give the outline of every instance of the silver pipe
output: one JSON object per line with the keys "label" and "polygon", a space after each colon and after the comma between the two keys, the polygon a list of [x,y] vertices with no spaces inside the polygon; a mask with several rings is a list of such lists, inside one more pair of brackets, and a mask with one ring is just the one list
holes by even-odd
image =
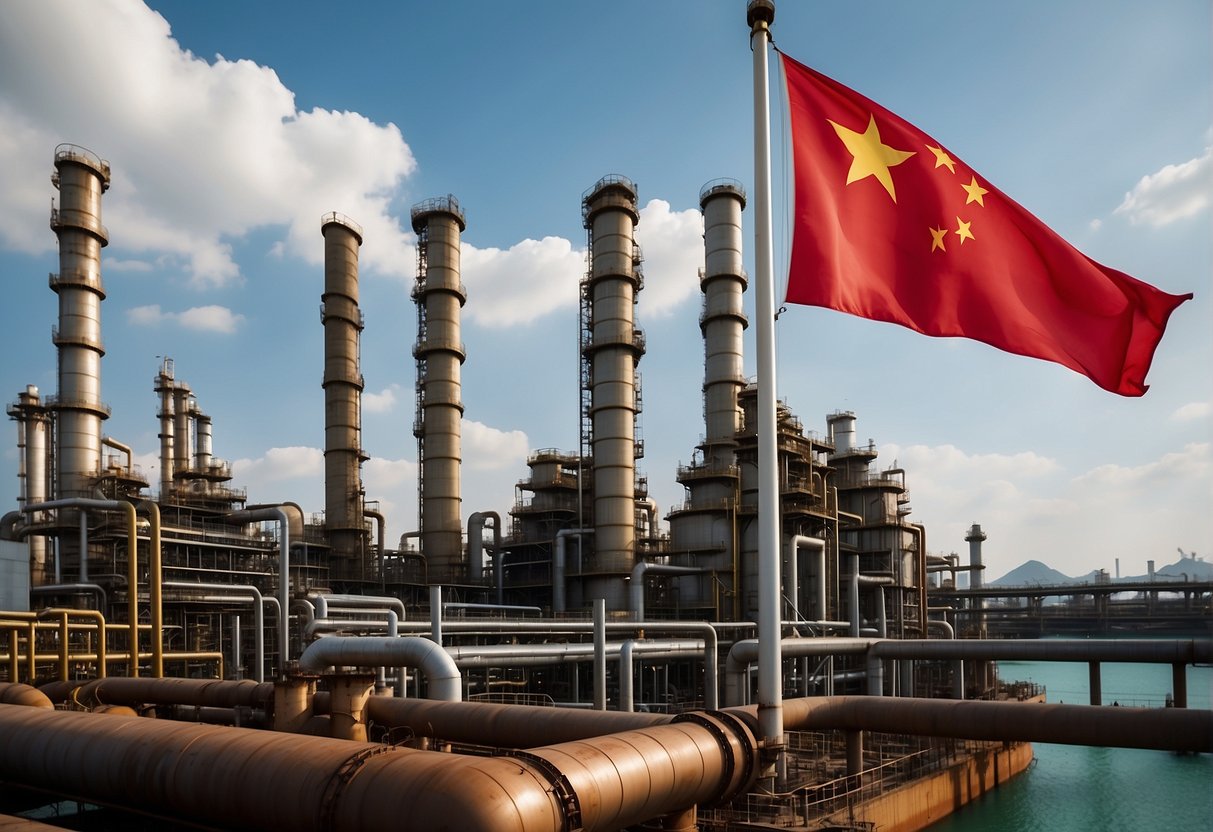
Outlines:
{"label": "silver pipe", "polygon": [[320,671],[332,666],[399,667],[412,667],[424,673],[429,684],[429,698],[447,701],[460,701],[462,697],[462,679],[458,668],[450,655],[431,640],[413,637],[391,638],[347,638],[334,636],[320,639],[307,647],[299,659],[301,670]]}
{"label": "silver pipe", "polygon": [[474,583],[482,580],[485,566],[484,561],[484,553],[483,536],[487,520],[492,520],[493,538],[492,550],[495,560],[501,545],[501,521],[499,513],[494,511],[478,511],[471,514],[468,519],[467,532],[469,571],[469,577]]}
{"label": "silver pipe", "polygon": [[644,601],[644,577],[647,573],[675,575],[700,574],[705,572],[705,568],[651,563],[641,560],[636,562],[631,571],[630,577],[629,600],[629,609],[638,621],[643,621],[645,616]]}
{"label": "silver pipe", "polygon": [[[758,639],[747,639],[734,643],[726,657],[725,670],[725,706],[739,706],[748,695],[749,666],[756,660],[761,661],[761,647]],[[825,638],[788,638],[782,640],[781,654],[791,657],[866,654],[874,642],[872,639],[823,637]]]}
{"label": "silver pipe", "polygon": [[556,533],[552,572],[552,583],[553,613],[562,613],[566,611],[566,545],[565,541],[569,537],[575,536],[579,538],[579,548],[581,545],[580,540],[583,536],[595,533],[595,529],[562,529]]}
{"label": "silver pipe", "polygon": [[399,598],[388,596],[357,595],[309,592],[307,599],[314,603],[317,617],[322,618],[328,618],[330,604],[373,610],[395,610],[401,622],[406,620],[406,612],[404,604]]}
{"label": "silver pipe", "polygon": [[431,620],[431,634],[430,639],[440,646],[443,646],[442,621],[442,589],[441,585],[434,584],[429,587],[429,596]]}
{"label": "silver pipe", "polygon": [[[257,660],[254,673],[254,677],[257,682],[264,682],[265,651],[264,640],[264,613],[263,609],[264,599],[261,593],[255,586],[213,583],[199,583],[167,581],[162,584],[165,589],[183,590],[189,592],[204,592],[218,600],[228,601],[235,600],[247,601],[253,605],[255,636],[254,649]],[[279,620],[284,619],[280,613]]]}
{"label": "silver pipe", "polygon": [[793,620],[800,617],[800,603],[798,557],[801,548],[811,548],[817,552],[817,568],[818,580],[815,586],[816,612],[817,619],[824,619],[826,614],[825,557],[825,541],[821,538],[799,535],[793,535],[789,541],[789,551],[788,572],[786,581],[793,608]]}
{"label": "silver pipe", "polygon": [[280,657],[279,678],[285,678],[288,663],[290,658],[288,613],[290,602],[290,539],[289,520],[284,510],[280,507],[265,507],[257,509],[237,511],[226,514],[224,520],[234,524],[242,524],[268,520],[277,520],[280,529],[279,592],[280,613],[279,618],[279,647]]}
{"label": "silver pipe", "polygon": [[31,597],[39,595],[53,596],[70,592],[88,592],[96,595],[97,601],[96,609],[103,612],[108,609],[108,601],[105,589],[100,585],[93,583],[68,583],[66,584],[48,584],[30,588]]}
{"label": "silver pipe", "polygon": [[594,671],[594,695],[593,706],[595,710],[605,711],[607,702],[606,687],[606,668],[605,647],[606,631],[605,608],[605,598],[596,598],[593,602]]}
{"label": "silver pipe", "polygon": [[773,763],[784,743],[782,708],[782,666],[780,630],[780,572],[779,565],[780,521],[778,499],[778,474],[775,347],[774,330],[775,308],[772,257],[768,93],[768,55],[769,27],[774,17],[774,4],[769,0],[752,0],[747,9],[754,74],[756,329],[756,346],[758,373],[758,469],[759,501],[758,524],[759,556],[759,637],[762,647],[759,663],[759,722],[763,741],[776,755],[768,751],[768,762]]}
{"label": "silver pipe", "polygon": [[523,615],[532,613],[536,615],[542,614],[543,609],[538,606],[451,602],[442,603],[443,610],[462,610],[499,612]]}

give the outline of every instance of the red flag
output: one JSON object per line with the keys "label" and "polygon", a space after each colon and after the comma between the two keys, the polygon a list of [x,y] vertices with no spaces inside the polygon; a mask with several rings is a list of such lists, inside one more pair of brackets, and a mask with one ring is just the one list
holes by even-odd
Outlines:
{"label": "red flag", "polygon": [[935,140],[876,103],[781,54],[787,82],[795,169],[795,218],[787,300],[902,325],[927,335],[968,337],[1009,352],[1056,362],[1090,377],[1098,386],[1129,397],[1145,393],[1145,377],[1172,310],[1193,295],[1172,295],[1089,259],[978,175]]}

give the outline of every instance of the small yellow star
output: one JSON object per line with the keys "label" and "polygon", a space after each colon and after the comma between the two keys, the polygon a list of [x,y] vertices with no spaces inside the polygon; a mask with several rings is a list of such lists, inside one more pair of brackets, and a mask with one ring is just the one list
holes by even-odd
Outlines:
{"label": "small yellow star", "polygon": [[934,146],[928,146],[927,149],[931,151],[936,157],[935,168],[942,166],[946,166],[950,172],[955,173],[954,161],[942,148]]}
{"label": "small yellow star", "polygon": [[976,239],[970,229],[971,222],[964,222],[957,216],[958,229],[955,232],[960,238],[961,245],[967,239]]}
{"label": "small yellow star", "polygon": [[971,184],[961,186],[967,193],[966,205],[970,203],[975,202],[984,207],[983,195],[989,191],[979,186],[974,176],[972,177]]}
{"label": "small yellow star", "polygon": [[929,228],[932,238],[931,251],[940,250],[946,251],[945,242],[945,236],[948,230],[941,228]]}
{"label": "small yellow star", "polygon": [[916,152],[899,150],[883,144],[874,117],[870,116],[869,125],[864,133],[857,132],[830,121],[836,133],[854,158],[848,172],[847,185],[870,176],[875,177],[884,187],[895,203],[896,199],[894,186],[889,168],[901,164]]}

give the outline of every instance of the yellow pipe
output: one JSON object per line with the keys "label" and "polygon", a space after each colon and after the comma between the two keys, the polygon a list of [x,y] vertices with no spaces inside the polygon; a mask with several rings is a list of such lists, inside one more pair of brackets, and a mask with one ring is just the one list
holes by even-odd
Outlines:
{"label": "yellow pipe", "polygon": [[138,677],[139,673],[138,664],[138,590],[137,557],[138,544],[137,531],[137,519],[134,505],[123,501],[122,506],[127,516],[128,532],[128,611],[129,621],[131,625],[130,634],[130,653],[136,656],[135,660],[129,663],[129,677]]}
{"label": "yellow pipe", "polygon": [[60,630],[59,659],[59,679],[62,681],[67,681],[69,677],[69,638],[68,615],[66,611],[58,611]]}
{"label": "yellow pipe", "polygon": [[8,680],[13,683],[18,682],[19,664],[18,652],[19,638],[19,634],[16,628],[9,629],[9,673]]}
{"label": "yellow pipe", "polygon": [[32,620],[28,624],[27,649],[27,660],[28,680],[31,685],[36,681],[36,653],[35,651],[37,622]]}
{"label": "yellow pipe", "polygon": [[[96,610],[82,610],[62,608],[50,608],[41,612],[45,615],[61,615],[61,626],[64,631],[61,644],[67,644],[67,634],[70,630],[70,626],[67,622],[69,618],[84,618],[92,620],[92,628],[96,630],[98,641],[95,656],[98,665],[97,674],[98,678],[105,678],[107,673],[106,666],[106,632],[107,626],[103,613]],[[61,678],[66,681],[68,672],[67,661],[89,661],[94,659],[94,654],[88,653],[67,654],[66,648],[61,646],[61,657],[68,656],[61,659]]]}
{"label": "yellow pipe", "polygon": [[158,505],[154,502],[146,501],[139,506],[147,511],[150,520],[149,561],[149,595],[152,632],[152,674],[154,678],[163,678],[164,647],[163,642],[162,565],[161,558],[161,517]]}

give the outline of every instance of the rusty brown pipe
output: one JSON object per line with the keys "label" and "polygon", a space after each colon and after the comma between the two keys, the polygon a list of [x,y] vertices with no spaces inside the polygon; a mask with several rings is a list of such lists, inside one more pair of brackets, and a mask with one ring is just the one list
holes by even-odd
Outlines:
{"label": "rusty brown pipe", "polygon": [[54,705],[48,697],[38,689],[28,685],[16,683],[0,682],[0,703],[26,706],[45,709],[53,709]]}
{"label": "rusty brown pipe", "polygon": [[740,719],[720,712],[685,715],[670,724],[494,757],[451,755],[325,738],[157,720],[112,720],[84,713],[0,706],[0,780],[229,828],[315,830],[342,828],[395,832],[411,828],[543,832],[580,828],[588,832],[605,832],[741,793],[753,783],[757,754],[753,736]]}
{"label": "rusty brown pipe", "polygon": [[[981,740],[1042,742],[1077,745],[1150,749],[1186,752],[1213,752],[1213,711],[1175,708],[1158,709],[1013,702],[968,701],[864,696],[837,696],[784,700],[785,724],[789,730],[859,730]],[[756,709],[752,706],[728,710],[752,721]]]}
{"label": "rusty brown pipe", "polygon": [[416,736],[510,748],[523,748],[534,745],[537,741],[549,744],[585,739],[626,730],[639,729],[670,722],[674,718],[668,715],[618,712],[472,702],[453,702],[373,696],[367,703],[367,715],[373,723],[393,728],[406,728]]}
{"label": "rusty brown pipe", "polygon": [[76,696],[77,701],[89,707],[101,704],[133,705],[138,704],[166,704],[196,706],[231,707],[241,706],[264,707],[273,700],[273,683],[257,683],[250,680],[235,681],[182,678],[131,678],[113,677],[92,681],[82,686]]}

